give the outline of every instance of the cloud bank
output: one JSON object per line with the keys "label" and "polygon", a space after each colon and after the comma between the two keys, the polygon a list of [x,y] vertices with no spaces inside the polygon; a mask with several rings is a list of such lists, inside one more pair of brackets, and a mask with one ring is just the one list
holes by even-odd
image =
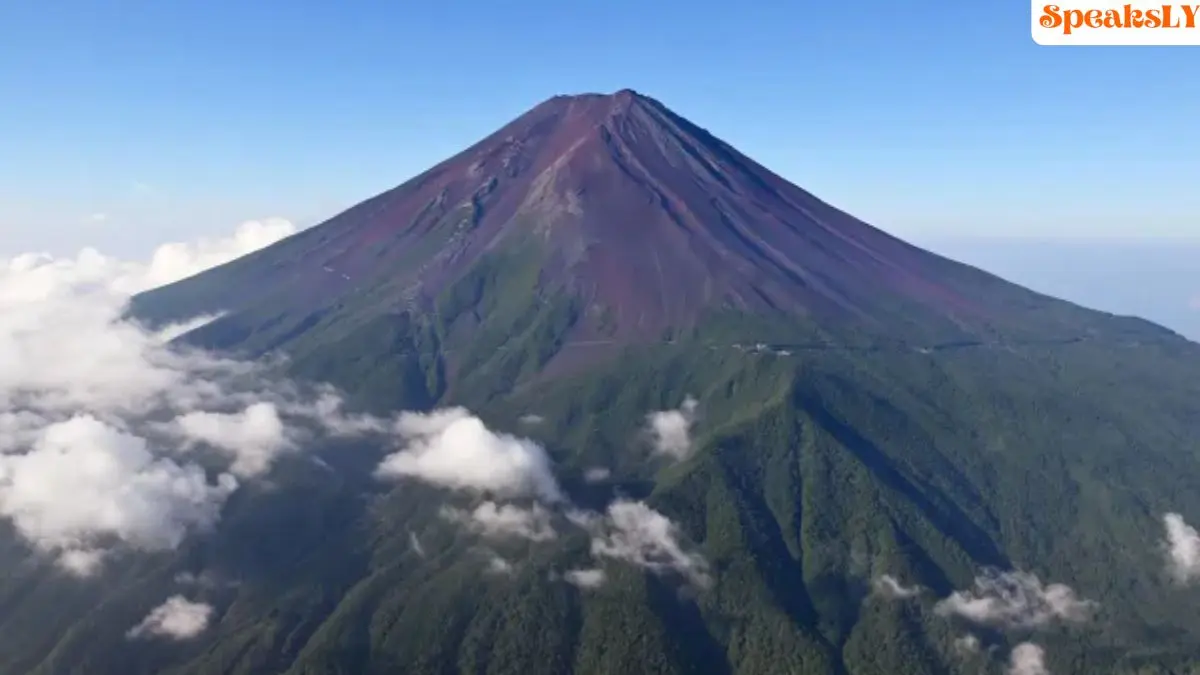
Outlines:
{"label": "cloud bank", "polygon": [[[380,462],[375,473],[382,478],[408,478],[485,498],[470,510],[446,509],[442,514],[484,537],[547,541],[557,537],[553,509],[565,508],[568,521],[586,529],[593,557],[629,563],[655,573],[673,572],[702,587],[710,582],[705,558],[681,545],[675,524],[641,502],[617,500],[602,513],[571,511],[546,452],[536,441],[490,430],[481,419],[461,408],[402,413],[390,420],[346,414],[339,394],[329,388],[303,386],[274,375],[267,364],[234,360],[171,342],[173,338],[216,318],[205,315],[152,331],[125,316],[131,295],[190,276],[268,245],[296,231],[286,220],[246,222],[229,238],[163,245],[145,263],[121,261],[87,248],[71,259],[32,253],[0,261],[0,511],[34,550],[53,558],[62,569],[77,575],[93,574],[118,550],[169,550],[189,536],[217,526],[225,503],[236,490],[268,473],[283,456],[298,452],[320,436],[379,434],[395,438],[399,447]],[[211,607],[175,596],[151,613],[131,634],[185,637],[204,630]],[[658,452],[680,459],[689,455],[697,401],[689,397],[678,410],[653,413],[647,419]],[[604,583],[603,569],[574,569],[565,580],[584,589]],[[508,575],[514,563],[492,554],[487,570]],[[592,467],[587,481],[607,480],[607,469]],[[413,551],[425,555],[415,533],[410,533]],[[521,424],[541,421],[531,414]]]}
{"label": "cloud bank", "polygon": [[237,480],[225,473],[213,483],[209,483],[199,466],[154,457],[145,440],[87,416],[78,416],[43,428],[28,452],[0,455],[0,513],[11,519],[19,532],[42,550],[61,552],[66,568],[82,573],[92,567],[87,561],[96,562],[93,552],[104,537],[114,536],[135,547],[152,550],[176,547],[190,529],[206,529],[215,522],[225,499],[237,486]]}
{"label": "cloud bank", "polygon": [[[0,261],[0,512],[35,549],[54,556],[62,568],[77,575],[94,572],[115,545],[148,550],[175,548],[188,533],[212,528],[227,497],[247,479],[262,473],[312,427],[331,433],[366,430],[360,420],[342,416],[338,397],[328,390],[306,391],[269,375],[263,365],[230,360],[168,342],[187,326],[151,331],[124,316],[131,294],[175,281],[256,250],[296,231],[286,220],[244,222],[230,238],[163,245],[147,263],[121,261],[87,248],[71,259],[31,253]],[[228,460],[224,469],[201,469],[196,453],[213,453]],[[202,317],[188,323],[193,326],[212,317]]]}

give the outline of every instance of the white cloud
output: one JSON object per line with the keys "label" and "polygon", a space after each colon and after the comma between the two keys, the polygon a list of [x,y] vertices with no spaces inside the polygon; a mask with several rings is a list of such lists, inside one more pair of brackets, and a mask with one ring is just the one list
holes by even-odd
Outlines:
{"label": "white cloud", "polygon": [[206,629],[213,612],[212,606],[204,603],[192,602],[180,595],[170,596],[162,605],[153,609],[142,621],[127,632],[128,638],[138,638],[148,636],[154,636],[177,640],[186,640],[197,636]]}
{"label": "white cloud", "polygon": [[1200,535],[1195,528],[1187,524],[1179,513],[1168,513],[1162,517],[1166,531],[1166,544],[1168,559],[1168,569],[1173,578],[1180,583],[1188,583],[1200,578]]}
{"label": "white cloud", "polygon": [[366,434],[391,432],[391,427],[387,421],[365,414],[348,414],[343,409],[344,402],[339,393],[327,384],[318,388],[318,395],[315,401],[285,402],[284,409],[289,414],[311,418],[319,423],[322,429],[336,436],[354,436]]}
{"label": "white cloud", "polygon": [[600,587],[605,582],[606,578],[604,570],[597,568],[591,568],[589,569],[582,569],[570,570],[564,574],[564,579],[569,583],[583,589],[592,589]]}
{"label": "white cloud", "polygon": [[891,575],[885,574],[879,576],[872,580],[872,586],[875,593],[887,599],[908,599],[919,595],[923,589],[919,586],[906,587]]}
{"label": "white cloud", "polygon": [[981,647],[980,640],[974,635],[968,634],[955,639],[953,644],[956,651],[963,655],[970,655],[978,653]]}
{"label": "white cloud", "polygon": [[158,249],[149,265],[112,259],[87,248],[73,258],[55,258],[42,254],[27,254],[0,262],[0,410],[27,409],[45,410],[140,411],[160,405],[166,397],[186,401],[216,395],[210,381],[215,377],[242,374],[249,366],[190,350],[170,349],[163,343],[179,329],[156,334],[122,318],[131,294],[193,274],[207,265],[229,261],[291,230],[291,225],[281,224],[245,223],[230,239],[209,241],[201,245],[169,244]]}
{"label": "white cloud", "polygon": [[203,411],[190,412],[175,419],[173,425],[181,435],[187,439],[207,444],[232,456],[234,460],[230,470],[240,476],[253,476],[265,472],[280,453],[294,447],[293,443],[275,405],[267,402],[257,402],[236,413],[222,413]]}
{"label": "white cloud", "polygon": [[215,313],[217,314],[204,315],[176,323],[166,325],[156,330],[154,335],[158,342],[165,343],[201,327],[209,324],[224,316],[224,313]]}
{"label": "white cloud", "polygon": [[976,624],[1018,628],[1036,628],[1054,621],[1079,622],[1087,620],[1095,607],[1095,602],[1079,599],[1074,590],[1063,584],[1043,585],[1036,575],[1020,571],[1000,572],[991,570],[975,578],[973,589],[955,592],[935,605],[935,611],[942,616],[957,616]]}
{"label": "white cloud", "polygon": [[258,250],[296,233],[297,228],[289,221],[277,217],[260,221],[249,221],[242,223],[231,237],[216,239],[205,238],[194,242],[165,244],[156,249],[142,279],[145,288],[160,286],[192,276],[200,272]]}
{"label": "white cloud", "polygon": [[518,421],[522,424],[531,425],[537,425],[545,421],[542,416],[535,414],[527,414],[520,417]]}
{"label": "white cloud", "polygon": [[489,557],[486,569],[486,573],[498,575],[510,575],[514,573],[515,569],[512,563],[501,557],[492,553]]}
{"label": "white cloud", "polygon": [[410,547],[418,556],[422,558],[426,557],[426,553],[416,533],[410,531],[409,533]]}
{"label": "white cloud", "polygon": [[402,413],[394,429],[406,443],[402,450],[385,458],[378,468],[380,477],[411,476],[430,483],[454,489],[493,493],[503,497],[534,496],[550,502],[561,501],[562,494],[552,471],[550,462],[543,448],[534,441],[492,431],[464,408],[449,408],[425,414],[408,412]]}
{"label": "white cloud", "polygon": [[89,215],[88,220],[94,223],[102,223],[108,221],[108,214],[100,212],[96,212]]}
{"label": "white cloud", "polygon": [[240,362],[168,343],[188,326],[152,331],[124,318],[130,294],[181,278],[252,251],[295,231],[288,222],[245,222],[232,237],[159,247],[149,263],[119,261],[87,248],[71,259],[31,253],[0,261],[0,511],[37,550],[55,555],[61,568],[83,576],[94,571],[112,545],[154,550],[176,546],[187,533],[214,525],[226,498],[239,485],[232,475],[220,471],[214,480],[184,456],[199,441],[228,455],[232,471],[245,477],[261,472],[301,433],[292,423],[337,434],[384,430],[385,423],[344,416],[337,396],[328,389],[305,390],[270,375],[262,364]]}
{"label": "white cloud", "polygon": [[585,530],[592,531],[601,526],[604,518],[599,514],[593,511],[574,508],[568,508],[564,514],[567,520],[571,523]]}
{"label": "white cloud", "polygon": [[230,588],[240,585],[236,580],[223,580],[217,575],[208,571],[203,571],[199,574],[188,572],[182,572],[177,574],[174,578],[174,582],[181,585],[210,589],[221,588],[225,587]]}
{"label": "white cloud", "polygon": [[655,572],[674,571],[699,586],[706,587],[710,582],[707,561],[699,554],[685,551],[678,539],[677,527],[670,519],[641,502],[618,500],[609,505],[604,519],[571,519],[594,530],[591,548],[592,555],[621,560]]}
{"label": "white cloud", "polygon": [[584,473],[584,480],[588,483],[596,483],[605,481],[611,476],[611,472],[609,469],[602,467],[590,467]]}
{"label": "white cloud", "polygon": [[0,409],[62,412],[84,409],[108,413],[144,412],[171,396],[188,398],[203,395],[204,379],[191,376],[234,368],[234,364],[197,353],[167,349],[156,335],[120,318],[127,298],[108,289],[92,286],[89,279],[73,280],[67,277],[76,271],[67,269],[60,276],[51,264],[27,269],[12,264],[0,268]]}
{"label": "white cloud", "polygon": [[441,513],[445,518],[463,524],[473,531],[487,537],[497,538],[516,537],[538,542],[554,539],[557,535],[552,525],[550,512],[536,503],[528,509],[513,505],[501,505],[488,501],[477,506],[474,510],[469,512],[449,507],[443,508]]}
{"label": "white cloud", "polygon": [[665,455],[681,461],[691,455],[692,448],[690,430],[696,419],[695,412],[698,404],[696,400],[689,395],[678,410],[659,411],[651,413],[647,416],[648,430],[652,437],[656,453]]}
{"label": "white cloud", "polygon": [[0,455],[0,513],[9,518],[20,533],[41,550],[58,554],[65,568],[88,572],[98,560],[95,551],[111,536],[137,548],[153,550],[175,547],[189,530],[207,528],[214,523],[227,496],[237,487],[237,481],[229,474],[220,475],[215,483],[208,483],[204,471],[195,465],[180,465],[169,459],[155,457],[144,440],[87,415],[48,425],[27,452]]}
{"label": "white cloud", "polygon": [[1049,671],[1046,667],[1044,661],[1044,649],[1038,645],[1027,642],[1017,644],[1011,652],[1008,670],[1008,675],[1049,675]]}
{"label": "white cloud", "polygon": [[58,567],[76,577],[88,577],[98,572],[104,562],[106,552],[99,550],[74,549],[62,551],[56,561]]}

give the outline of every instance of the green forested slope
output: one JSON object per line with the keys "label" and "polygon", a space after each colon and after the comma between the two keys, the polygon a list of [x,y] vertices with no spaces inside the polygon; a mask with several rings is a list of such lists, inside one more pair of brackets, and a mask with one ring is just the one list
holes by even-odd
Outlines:
{"label": "green forested slope", "polygon": [[[438,515],[443,505],[471,501],[412,481],[384,484],[370,476],[384,449],[354,443],[320,449],[329,469],[298,458],[281,465],[270,486],[250,487],[233,498],[216,533],[193,538],[177,554],[129,555],[97,581],[68,581],[52,570],[23,565],[16,549],[0,587],[0,671],[47,673],[802,673],[1000,673],[1009,647],[1028,638],[1044,646],[1051,673],[1176,673],[1200,651],[1200,591],[1175,586],[1164,572],[1162,514],[1200,514],[1199,360],[1191,344],[1099,338],[1053,345],[973,345],[922,351],[908,347],[754,352],[699,339],[628,349],[590,370],[496,394],[523,366],[499,351],[444,388],[435,330],[404,323],[387,325],[391,342],[407,346],[402,393],[417,405],[468,403],[493,427],[529,434],[548,448],[561,483],[579,505],[600,508],[616,494],[643,500],[678,524],[686,543],[705,556],[713,582],[707,589],[615,561],[600,561],[608,577],[598,589],[579,589],[561,580],[564,571],[590,566],[587,533],[557,516],[555,541],[486,541]],[[1029,571],[1100,603],[1091,621],[1033,631],[975,631],[997,651],[963,657],[953,646],[966,627],[933,611],[935,604],[988,566]],[[194,641],[128,641],[123,633],[164,596],[179,591],[178,571],[208,569],[217,581],[187,591],[217,608],[213,626]],[[643,431],[647,411],[675,407],[689,394],[700,401],[693,456],[678,464],[652,458]],[[372,384],[371,370],[353,371],[371,337],[353,333],[298,358],[291,366]],[[927,590],[901,601],[872,593],[872,580],[884,574]],[[610,481],[590,486],[582,474],[593,465],[612,468]],[[511,573],[488,573],[489,549],[512,563]],[[508,350],[540,358],[533,342]],[[524,427],[517,418],[533,412],[543,423]]]}

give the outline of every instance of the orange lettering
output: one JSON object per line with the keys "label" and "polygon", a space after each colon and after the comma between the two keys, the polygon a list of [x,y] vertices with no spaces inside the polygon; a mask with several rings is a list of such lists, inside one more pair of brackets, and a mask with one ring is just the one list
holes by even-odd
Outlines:
{"label": "orange lettering", "polygon": [[1200,11],[1200,5],[1183,5],[1182,8],[1185,14],[1186,28],[1195,28],[1197,16]]}
{"label": "orange lettering", "polygon": [[1064,14],[1064,35],[1070,35],[1076,29],[1082,27],[1084,23],[1084,14],[1081,10],[1073,9],[1067,10]]}
{"label": "orange lettering", "polygon": [[1180,24],[1178,20],[1172,22],[1172,5],[1163,5],[1162,8],[1163,15],[1162,24],[1162,28],[1179,28]]}
{"label": "orange lettering", "polygon": [[[1134,4],[1128,3],[1119,8],[1103,9],[1063,9],[1060,5],[1050,4],[1044,5],[1039,20],[1040,27],[1048,29],[1060,29],[1064,35],[1071,35],[1081,28],[1101,29],[1146,28],[1179,28],[1183,27],[1194,29],[1200,26],[1200,4],[1180,4],[1177,9],[1173,4],[1165,4],[1149,9],[1136,8]],[[1183,13],[1182,19],[1178,14],[1177,10]]]}
{"label": "orange lettering", "polygon": [[1123,13],[1124,19],[1123,23],[1124,27],[1129,27],[1140,28],[1142,25],[1142,14],[1140,10],[1134,10],[1131,5],[1127,4],[1123,6]]}
{"label": "orange lettering", "polygon": [[1059,6],[1050,4],[1043,7],[1043,13],[1039,21],[1040,25],[1044,28],[1057,28],[1063,24],[1063,16],[1061,15]]}

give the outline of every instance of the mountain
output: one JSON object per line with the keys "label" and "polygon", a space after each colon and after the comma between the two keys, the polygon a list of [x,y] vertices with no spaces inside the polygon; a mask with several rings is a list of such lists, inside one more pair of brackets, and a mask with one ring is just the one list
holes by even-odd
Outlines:
{"label": "mountain", "polygon": [[[1195,673],[1200,649],[1200,593],[1169,573],[1164,516],[1200,520],[1200,347],[1147,321],[1090,311],[911,246],[820,201],[646,96],[625,92],[552,98],[463,152],[385,193],[261,251],[135,298],[130,313],[152,326],[215,313],[220,317],[180,338],[180,343],[250,358],[286,353],[279,366],[299,381],[333,382],[359,410],[380,414],[466,406],[492,429],[533,439],[549,454],[557,486],[498,505],[411,479],[383,483],[373,472],[386,451],[362,441],[321,443],[279,462],[265,483],[245,485],[226,505],[216,531],[193,535],[175,551],[131,556],[96,581],[68,583],[40,567],[0,581],[0,671],[46,673],[487,673],[914,674],[1004,672],[1010,658],[1029,674],[1040,657],[1051,673]],[[197,590],[215,610],[208,630],[183,642],[129,642],[124,631],[197,569],[224,580]],[[492,541],[461,522],[471,512],[490,527],[524,528],[524,537]],[[666,450],[655,454],[646,425],[652,411],[673,411],[657,430]]]}
{"label": "mountain", "polygon": [[[596,346],[656,342],[726,319],[740,325],[745,314],[788,329],[744,331],[746,339],[825,341],[829,338],[911,343],[928,347],[965,342],[1072,340],[1097,331],[1129,331],[1125,323],[1100,319],[911,246],[845,214],[792,185],[653,100],[626,89],[615,94],[552,98],[473,146],[415,178],[278,245],[137,299],[136,312],[157,319],[180,319],[220,311],[228,314],[196,337],[208,345],[262,352],[313,340],[327,346],[353,328],[404,315],[438,315],[441,339],[470,334],[472,344],[499,345],[517,332],[545,327],[555,338],[538,349],[529,372],[569,358],[576,345]],[[486,340],[475,334],[490,309],[509,310],[487,318]],[[500,303],[507,296],[538,299],[536,304]]]}

